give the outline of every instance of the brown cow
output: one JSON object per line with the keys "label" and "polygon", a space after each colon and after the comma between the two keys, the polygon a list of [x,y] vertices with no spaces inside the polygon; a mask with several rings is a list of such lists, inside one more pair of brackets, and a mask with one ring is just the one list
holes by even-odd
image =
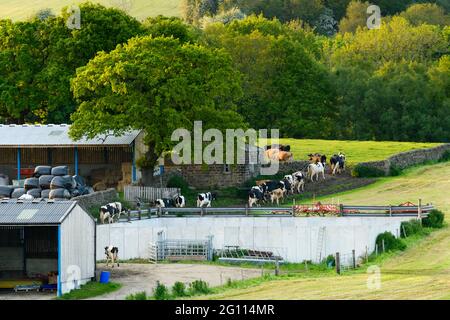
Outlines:
{"label": "brown cow", "polygon": [[277,160],[281,162],[291,161],[293,160],[293,156],[292,152],[282,151],[281,151],[278,149],[270,149],[265,151],[265,154],[268,159],[273,161]]}
{"label": "brown cow", "polygon": [[273,204],[275,200],[277,203],[278,206],[279,204],[279,199],[284,200],[284,191],[281,189],[280,188],[273,190],[270,194],[271,203]]}

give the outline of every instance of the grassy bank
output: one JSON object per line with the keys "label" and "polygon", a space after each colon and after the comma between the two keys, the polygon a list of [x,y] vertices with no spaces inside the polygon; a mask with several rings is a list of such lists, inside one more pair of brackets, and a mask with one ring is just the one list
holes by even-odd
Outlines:
{"label": "grassy bank", "polygon": [[122,285],[117,283],[111,282],[104,284],[97,282],[90,282],[81,286],[80,289],[74,290],[69,293],[67,293],[56,299],[63,300],[80,300],[94,297],[113,292],[120,289]]}

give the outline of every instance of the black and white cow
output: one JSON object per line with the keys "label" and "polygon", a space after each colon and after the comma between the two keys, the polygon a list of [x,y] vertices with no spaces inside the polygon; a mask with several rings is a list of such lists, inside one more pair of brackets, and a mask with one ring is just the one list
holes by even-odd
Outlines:
{"label": "black and white cow", "polygon": [[174,199],[175,205],[178,208],[184,208],[186,205],[185,197],[181,195],[176,195]]}
{"label": "black and white cow", "polygon": [[172,208],[176,206],[174,199],[164,198],[162,199],[156,199],[154,202],[154,206],[158,208]]}
{"label": "black and white cow", "polygon": [[112,263],[112,268],[114,268],[114,264],[117,263],[118,268],[119,266],[118,248],[110,245],[110,246],[105,247],[106,262],[106,266],[108,266],[110,260]]}
{"label": "black and white cow", "polygon": [[125,210],[120,202],[112,202],[114,203],[109,203],[99,208],[99,216],[102,224],[104,224],[106,220],[110,223],[114,223],[114,220],[118,221],[120,218],[121,213]]}
{"label": "black and white cow", "polygon": [[334,176],[336,173],[340,173],[345,170],[345,162],[346,158],[344,154],[340,152],[340,153],[336,155],[336,154],[331,157],[330,161],[331,167],[331,171]]}
{"label": "black and white cow", "polygon": [[202,193],[198,194],[197,199],[197,207],[211,207],[211,203],[213,200],[217,200],[217,195],[214,193],[208,192],[206,193]]}
{"label": "black and white cow", "polygon": [[290,175],[285,175],[282,181],[284,185],[284,189],[283,190],[285,194],[286,195],[293,194],[293,177]]}
{"label": "black and white cow", "polygon": [[297,191],[297,193],[300,193],[301,190],[304,191],[305,181],[305,177],[303,173],[304,172],[298,171],[292,174],[293,180],[293,189]]}
{"label": "black and white cow", "polygon": [[254,186],[249,192],[248,204],[250,208],[251,207],[255,204],[259,206],[261,202],[265,201],[265,196],[264,187],[262,186]]}

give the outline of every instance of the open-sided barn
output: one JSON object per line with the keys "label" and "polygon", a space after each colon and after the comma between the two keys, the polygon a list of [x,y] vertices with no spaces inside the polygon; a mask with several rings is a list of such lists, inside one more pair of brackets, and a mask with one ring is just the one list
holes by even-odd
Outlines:
{"label": "open-sided barn", "polygon": [[115,187],[120,181],[124,185],[136,181],[138,173],[135,164],[136,157],[135,152],[135,142],[141,131],[132,131],[117,137],[112,135],[91,139],[83,139],[79,141],[72,140],[68,134],[70,125],[0,125],[0,173],[8,175],[12,179],[22,179],[32,175],[35,165],[48,165],[52,166],[65,165],[69,166],[69,174],[80,175],[86,178],[91,185],[101,181],[106,182],[107,187]]}
{"label": "open-sided barn", "polygon": [[41,286],[50,285],[56,287],[58,295],[64,294],[95,278],[95,248],[96,228],[94,219],[74,201],[46,201],[38,199],[32,201],[6,200],[0,201],[0,289],[17,289],[22,285],[37,284]]}

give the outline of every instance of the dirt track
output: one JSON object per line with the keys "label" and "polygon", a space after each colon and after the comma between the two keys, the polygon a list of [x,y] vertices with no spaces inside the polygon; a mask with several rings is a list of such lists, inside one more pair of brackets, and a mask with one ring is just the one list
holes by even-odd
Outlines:
{"label": "dirt track", "polygon": [[97,266],[98,272],[106,270],[111,272],[111,281],[122,284],[122,288],[115,292],[94,298],[91,298],[95,300],[121,300],[125,299],[127,295],[139,292],[144,291],[150,296],[157,280],[168,286],[172,286],[177,281],[188,283],[197,280],[203,280],[209,283],[210,286],[217,286],[226,283],[227,279],[239,280],[261,276],[261,271],[257,269],[253,269],[196,264],[121,264],[119,268],[106,267],[103,263]]}

